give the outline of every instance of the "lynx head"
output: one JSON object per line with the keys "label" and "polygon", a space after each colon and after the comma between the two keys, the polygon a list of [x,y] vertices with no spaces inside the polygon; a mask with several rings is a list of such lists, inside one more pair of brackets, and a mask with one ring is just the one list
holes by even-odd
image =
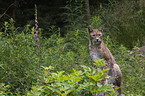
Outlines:
{"label": "lynx head", "polygon": [[103,24],[101,27],[97,29],[93,29],[89,27],[88,29],[90,37],[91,43],[94,45],[100,45],[103,40],[102,38],[103,26]]}

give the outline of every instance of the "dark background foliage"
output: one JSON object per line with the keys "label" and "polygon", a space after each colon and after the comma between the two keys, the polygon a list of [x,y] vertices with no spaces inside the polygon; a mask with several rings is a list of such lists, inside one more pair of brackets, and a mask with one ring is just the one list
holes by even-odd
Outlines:
{"label": "dark background foliage", "polygon": [[[63,28],[67,23],[66,21],[65,23],[66,16],[65,18],[62,14],[66,12],[67,10],[62,7],[65,7],[68,3],[68,5],[70,4],[75,7],[76,3],[84,3],[84,0],[48,0],[50,1],[46,0],[10,0],[4,1],[6,0],[0,0],[0,4],[1,8],[0,14],[3,15],[0,19],[0,26],[2,26],[2,22],[5,21],[10,20],[8,19],[12,18],[16,21],[15,26],[20,27],[22,27],[27,24],[34,24],[34,5],[36,4],[38,8],[38,18],[39,24],[41,28],[45,29],[44,34],[45,35],[52,34],[48,32],[51,25],[54,25],[58,27]],[[94,9],[99,7],[101,3],[105,5],[106,4],[108,3],[108,0],[90,0],[90,6]],[[6,11],[6,12],[4,15],[3,13]],[[85,8],[82,9],[85,10]],[[93,10],[92,13],[94,13]]]}

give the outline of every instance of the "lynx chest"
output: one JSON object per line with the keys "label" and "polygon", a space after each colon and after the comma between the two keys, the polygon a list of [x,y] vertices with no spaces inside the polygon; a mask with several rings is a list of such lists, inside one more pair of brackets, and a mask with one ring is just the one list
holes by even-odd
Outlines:
{"label": "lynx chest", "polygon": [[102,54],[101,49],[93,49],[91,50],[90,51],[90,56],[92,60],[104,59],[103,58],[103,52]]}

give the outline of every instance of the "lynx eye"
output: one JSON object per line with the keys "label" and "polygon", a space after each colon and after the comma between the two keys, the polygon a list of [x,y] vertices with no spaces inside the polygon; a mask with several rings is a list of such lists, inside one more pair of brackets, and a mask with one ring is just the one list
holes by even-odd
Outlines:
{"label": "lynx eye", "polygon": [[91,36],[95,36],[97,35],[93,35]]}
{"label": "lynx eye", "polygon": [[101,34],[97,34],[100,36],[101,36]]}

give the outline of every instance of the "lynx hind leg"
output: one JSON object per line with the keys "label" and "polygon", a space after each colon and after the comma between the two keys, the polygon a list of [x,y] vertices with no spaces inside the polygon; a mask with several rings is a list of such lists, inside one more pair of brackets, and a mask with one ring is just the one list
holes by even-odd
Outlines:
{"label": "lynx hind leg", "polygon": [[[115,63],[113,67],[114,71],[115,75],[114,73],[115,77],[115,83],[114,81],[115,84],[114,85],[118,87],[122,87],[121,86],[122,78],[122,73],[119,66],[116,64]],[[121,96],[121,88],[120,88],[117,90],[117,94],[119,94],[116,96]]]}

